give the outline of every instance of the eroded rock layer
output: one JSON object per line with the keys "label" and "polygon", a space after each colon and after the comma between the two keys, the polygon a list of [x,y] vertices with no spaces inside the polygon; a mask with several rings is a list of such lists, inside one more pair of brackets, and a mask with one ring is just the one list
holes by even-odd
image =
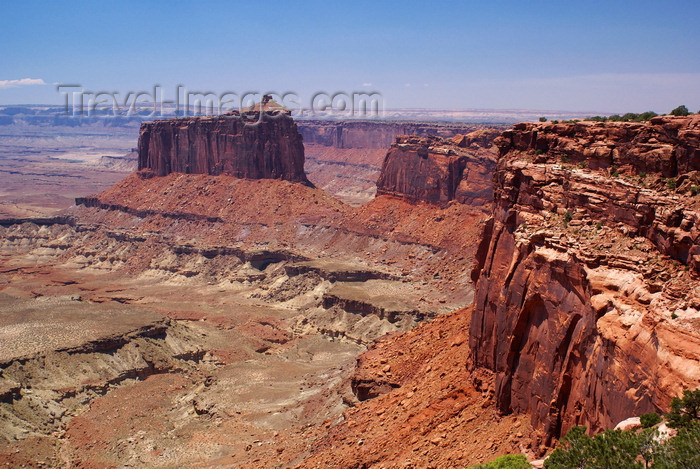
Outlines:
{"label": "eroded rock layer", "polygon": [[283,113],[279,114],[258,113],[259,119],[250,120],[237,115],[172,119],[144,123],[141,128],[138,147],[139,151],[138,169],[151,169],[158,176],[164,176],[173,172],[216,175],[227,174],[240,178],[261,179],[279,179],[310,184],[304,173],[304,151],[302,139],[292,118]]}
{"label": "eroded rock layer", "polygon": [[528,412],[546,440],[564,434],[572,425],[586,425],[593,430],[608,428],[628,417],[666,409],[671,398],[700,383],[700,279],[698,275],[698,188],[698,136],[700,116],[685,118],[657,118],[646,124],[520,124],[496,141],[501,154],[494,182],[494,214],[478,252],[473,277],[476,283],[475,307],[470,336],[474,364],[495,371],[495,397],[502,412]]}
{"label": "eroded rock layer", "polygon": [[613,167],[628,168],[640,172],[656,172],[667,178],[700,169],[700,116],[692,115],[686,118],[678,118],[667,116],[659,116],[651,119],[650,123],[633,123],[611,122],[604,123],[584,122],[573,124],[547,124],[523,123],[515,125],[513,130],[504,132],[505,150],[538,151],[551,157],[566,157],[576,162],[587,160],[592,169]]}
{"label": "eroded rock layer", "polygon": [[484,126],[476,124],[421,122],[351,121],[335,121],[303,120],[298,123],[299,130],[303,137],[306,144],[320,145],[348,149],[387,149],[395,140],[397,135],[438,136],[446,138],[450,138],[458,134],[466,134]]}
{"label": "eroded rock layer", "polygon": [[450,139],[434,137],[399,136],[386,156],[377,185],[377,193],[392,195],[433,203],[446,203],[452,200],[471,205],[489,207],[492,200],[492,177],[496,162],[496,152],[492,150],[493,140],[499,132],[493,129],[474,132],[466,136],[458,135]]}
{"label": "eroded rock layer", "polygon": [[[487,128],[482,124],[423,122],[355,121],[326,121],[300,120],[297,125],[304,139],[305,153],[305,167],[309,179],[313,184],[334,196],[352,205],[360,205],[372,199],[376,193],[376,184],[388,149],[396,140],[399,135],[427,136],[431,135],[446,138],[467,134]],[[490,125],[489,128],[506,129],[505,125]],[[494,132],[493,139],[499,132]]]}

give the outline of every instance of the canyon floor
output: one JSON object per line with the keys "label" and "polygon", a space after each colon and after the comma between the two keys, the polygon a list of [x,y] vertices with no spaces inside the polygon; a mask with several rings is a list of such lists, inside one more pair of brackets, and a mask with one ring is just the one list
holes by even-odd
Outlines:
{"label": "canyon floor", "polygon": [[[121,236],[98,228],[86,234],[69,225],[24,223],[1,229],[0,290],[2,353],[2,416],[0,461],[12,467],[207,467],[211,466],[280,467],[302,463],[309,454],[312,442],[343,421],[342,412],[359,403],[350,388],[357,356],[385,332],[409,330],[419,319],[447,312],[468,303],[463,285],[441,281],[439,290],[428,277],[406,272],[406,265],[359,263],[338,258],[301,260],[275,250],[226,252],[202,249],[186,251],[182,246],[146,247],[148,239],[129,243]],[[479,392],[469,391],[475,414],[482,415],[483,400]],[[145,268],[136,256],[153,256]]]}
{"label": "canyon floor", "polygon": [[[373,374],[356,366],[358,357],[384,334],[409,331],[421,322],[465,307],[474,297],[468,272],[486,212],[454,203],[438,209],[431,205],[384,196],[373,199],[385,149],[337,149],[310,145],[310,179],[332,193],[282,181],[248,181],[222,176],[174,174],[149,180],[130,174],[135,154],[112,148],[126,142],[94,137],[97,147],[87,149],[82,136],[43,138],[31,154],[2,158],[7,181],[0,232],[0,415],[0,466],[17,467],[331,467],[346,467],[346,460],[314,463],[308,458],[327,433],[346,424],[344,412],[361,404],[352,388],[358,373]],[[489,406],[488,392],[469,388],[458,392],[459,410],[444,417],[448,423],[467,408],[472,425],[502,421]],[[518,447],[515,440],[503,439],[459,461],[477,462]],[[424,447],[416,444],[412,462],[436,460],[437,443]],[[382,362],[377,379],[408,379],[399,362],[390,372]],[[381,393],[400,385],[394,381],[367,385]],[[72,197],[101,193],[72,208]],[[428,393],[436,383],[414,383]],[[8,141],[8,155],[22,142]],[[355,436],[346,454],[355,453]]]}

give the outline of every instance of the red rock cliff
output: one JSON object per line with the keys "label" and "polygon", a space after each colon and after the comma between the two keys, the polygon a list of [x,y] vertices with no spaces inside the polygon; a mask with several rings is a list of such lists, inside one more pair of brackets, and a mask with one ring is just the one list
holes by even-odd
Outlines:
{"label": "red rock cliff", "polygon": [[659,117],[646,124],[600,123],[557,124],[520,124],[497,140],[501,155],[495,177],[493,217],[478,253],[473,275],[477,287],[470,335],[473,363],[495,371],[495,398],[500,411],[530,413],[534,427],[542,431],[545,441],[563,434],[573,425],[586,425],[593,429],[609,428],[624,419],[647,412],[667,410],[670,399],[700,382],[700,232],[697,228],[700,204],[699,149],[700,115],[687,118]]}
{"label": "red rock cliff", "polygon": [[478,206],[487,206],[492,200],[492,177],[495,166],[495,149],[493,139],[499,132],[493,129],[473,132],[467,136],[458,135],[451,139],[437,137],[399,136],[391,147],[384,161],[381,173],[377,183],[377,195],[384,194],[439,204],[455,200],[461,203]]}
{"label": "red rock cliff", "polygon": [[236,114],[213,117],[198,117],[162,120],[142,124],[139,140],[139,169],[151,169],[158,177],[174,172],[209,174],[213,175],[226,174],[241,178],[262,179],[281,179],[309,184],[304,172],[304,151],[302,139],[292,118],[285,114],[272,115],[265,112],[259,122],[251,124]]}

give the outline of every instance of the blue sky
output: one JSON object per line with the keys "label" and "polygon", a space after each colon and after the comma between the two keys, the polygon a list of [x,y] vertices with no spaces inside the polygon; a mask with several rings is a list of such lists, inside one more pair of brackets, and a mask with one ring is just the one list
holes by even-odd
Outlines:
{"label": "blue sky", "polygon": [[[304,99],[316,92],[378,90],[389,108],[452,108],[528,109],[615,112],[655,110],[662,113],[684,103],[693,111],[700,111],[700,4],[697,0],[631,1],[513,1],[413,2],[409,1],[301,2],[188,2],[180,1],[56,2],[26,1],[3,1],[0,18],[0,103],[62,103],[54,83],[79,84],[87,90],[121,92],[149,90],[157,83],[172,98],[179,83],[191,90],[243,93],[247,91],[293,91]],[[21,79],[40,80],[47,85],[23,83]]]}

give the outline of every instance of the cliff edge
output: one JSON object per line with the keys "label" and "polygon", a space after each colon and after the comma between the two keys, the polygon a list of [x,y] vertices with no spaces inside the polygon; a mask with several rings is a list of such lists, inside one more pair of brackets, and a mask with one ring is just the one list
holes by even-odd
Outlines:
{"label": "cliff edge", "polygon": [[623,419],[649,412],[667,410],[671,398],[700,383],[700,233],[698,226],[700,202],[700,115],[684,118],[658,117],[645,124],[610,123],[520,124],[495,141],[501,153],[494,180],[494,208],[472,275],[476,288],[470,339],[474,367],[485,367],[495,373],[494,397],[501,412],[529,413],[546,444],[574,425],[585,425],[594,430],[610,428]]}

